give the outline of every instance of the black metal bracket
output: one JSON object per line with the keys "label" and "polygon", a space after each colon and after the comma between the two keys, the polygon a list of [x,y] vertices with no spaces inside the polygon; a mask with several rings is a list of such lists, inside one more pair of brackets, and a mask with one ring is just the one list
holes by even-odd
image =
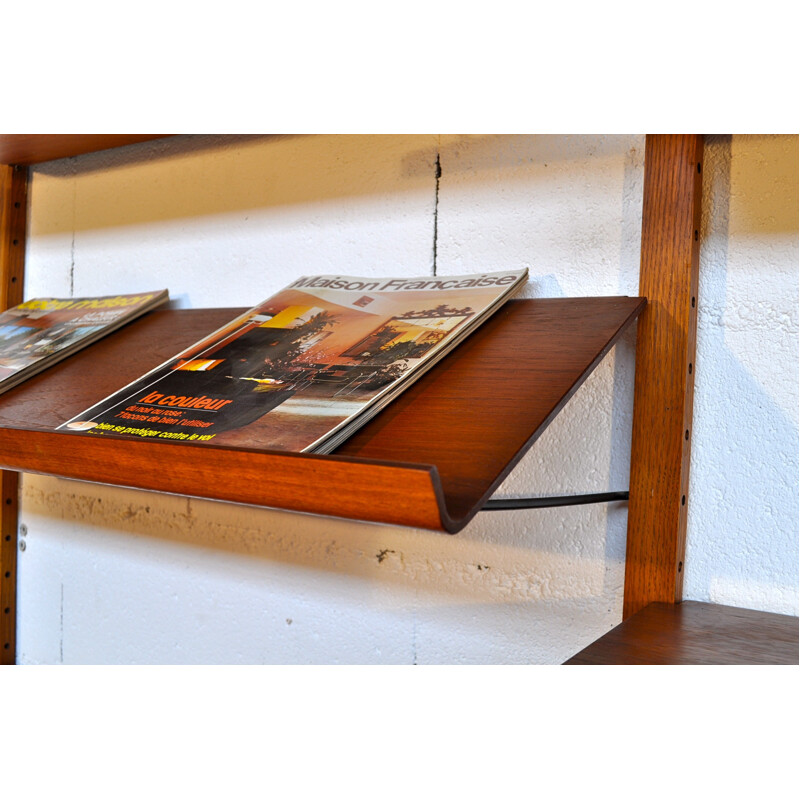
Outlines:
{"label": "black metal bracket", "polygon": [[556,507],[561,506],[589,504],[606,502],[627,501],[629,497],[629,491],[614,492],[530,498],[511,498],[491,499],[487,501],[481,510],[486,511],[507,510]]}

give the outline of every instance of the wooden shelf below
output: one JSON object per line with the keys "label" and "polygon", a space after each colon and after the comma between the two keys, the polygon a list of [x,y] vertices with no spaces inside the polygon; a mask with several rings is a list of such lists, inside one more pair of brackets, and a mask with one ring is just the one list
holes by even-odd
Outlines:
{"label": "wooden shelf below", "polygon": [[144,441],[53,431],[54,428],[171,357],[234,317],[241,309],[154,311],[0,397],[0,468],[339,517],[457,532],[477,513],[504,478],[645,306],[643,298],[612,297],[564,299],[512,300],[448,356],[328,457],[231,446]]}
{"label": "wooden shelf below", "polygon": [[662,603],[650,604],[567,661],[567,665],[798,665],[798,617],[691,601],[676,604]]}

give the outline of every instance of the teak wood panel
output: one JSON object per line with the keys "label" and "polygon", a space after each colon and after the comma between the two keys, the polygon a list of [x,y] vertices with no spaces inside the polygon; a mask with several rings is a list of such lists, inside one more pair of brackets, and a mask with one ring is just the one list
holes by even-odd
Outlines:
{"label": "teak wood panel", "polygon": [[[0,311],[17,304],[22,300],[27,202],[27,170],[0,165]],[[18,516],[18,476],[16,472],[0,471],[0,501],[3,509],[0,513],[0,664],[11,664],[15,662],[16,633],[16,559]]]}
{"label": "teak wood panel", "polygon": [[652,602],[678,602],[682,596],[683,568],[687,515],[695,356],[703,142],[700,135],[648,135],[646,144],[640,277],[640,293],[648,298],[648,305],[638,323],[625,584],[623,618],[627,617]]}
{"label": "teak wood panel", "polygon": [[165,137],[166,134],[1,134],[0,138],[0,164],[28,165],[61,158],[87,154],[88,153]]}
{"label": "teak wood panel", "polygon": [[641,298],[582,298],[510,301],[455,350],[329,457],[208,445],[135,440],[57,432],[53,428],[145,373],[236,315],[242,310],[154,311],[0,397],[0,465],[14,469],[146,489],[365,520],[457,532],[468,522],[646,304]]}
{"label": "teak wood panel", "polygon": [[691,601],[680,603],[653,603],[629,618],[567,661],[570,665],[798,665],[798,617]]}

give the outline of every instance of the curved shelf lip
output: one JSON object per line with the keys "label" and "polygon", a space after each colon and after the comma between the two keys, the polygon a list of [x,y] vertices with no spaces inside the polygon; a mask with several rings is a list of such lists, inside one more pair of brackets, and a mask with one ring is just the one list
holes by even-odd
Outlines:
{"label": "curved shelf lip", "polygon": [[273,451],[231,449],[166,442],[127,440],[116,437],[91,437],[84,434],[6,428],[0,441],[0,462],[1,468],[138,489],[368,521],[435,529],[441,526],[439,511],[443,498],[433,466],[388,463],[367,459]]}

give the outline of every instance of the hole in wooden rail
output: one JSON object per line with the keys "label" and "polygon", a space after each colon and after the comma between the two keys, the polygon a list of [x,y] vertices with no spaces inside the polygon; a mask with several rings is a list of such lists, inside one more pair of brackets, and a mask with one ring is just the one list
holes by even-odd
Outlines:
{"label": "hole in wooden rail", "polygon": [[4,645],[4,649],[6,650],[10,649],[10,643],[6,642]]}
{"label": "hole in wooden rail", "polygon": [[686,500],[686,495],[682,496],[681,503],[682,506],[685,506]]}
{"label": "hole in wooden rail", "polygon": [[698,230],[695,230],[694,233],[694,240],[697,241],[698,241],[699,237],[699,233]]}
{"label": "hole in wooden rail", "polygon": [[694,297],[692,297],[691,302],[692,308],[695,308],[696,306],[696,298]]}
{"label": "hole in wooden rail", "polygon": [[678,572],[680,573],[682,570],[683,563],[681,560],[678,565]]}
{"label": "hole in wooden rail", "polygon": [[12,498],[7,498],[5,502],[6,502],[7,505],[10,505],[12,502]]}
{"label": "hole in wooden rail", "polygon": [[13,276],[11,279],[11,283],[16,283],[17,279],[16,276]]}
{"label": "hole in wooden rail", "polygon": [[685,440],[689,441],[689,431],[688,428],[685,432]]}
{"label": "hole in wooden rail", "polygon": [[692,374],[693,368],[693,367],[692,363],[689,363],[688,368],[689,375],[690,374]]}
{"label": "hole in wooden rail", "polygon": [[18,239],[13,239],[12,242],[13,245],[18,245],[19,241]]}
{"label": "hole in wooden rail", "polygon": [[701,165],[699,162],[697,165],[697,172],[700,173],[701,173]]}
{"label": "hole in wooden rail", "polygon": [[11,575],[10,571],[6,571],[5,574],[5,578],[10,578],[11,576]]}
{"label": "hole in wooden rail", "polygon": [[6,614],[9,614],[11,609],[8,607],[7,606],[4,610],[5,615]]}
{"label": "hole in wooden rail", "polygon": [[18,201],[14,203],[14,208],[20,208],[21,205]]}

